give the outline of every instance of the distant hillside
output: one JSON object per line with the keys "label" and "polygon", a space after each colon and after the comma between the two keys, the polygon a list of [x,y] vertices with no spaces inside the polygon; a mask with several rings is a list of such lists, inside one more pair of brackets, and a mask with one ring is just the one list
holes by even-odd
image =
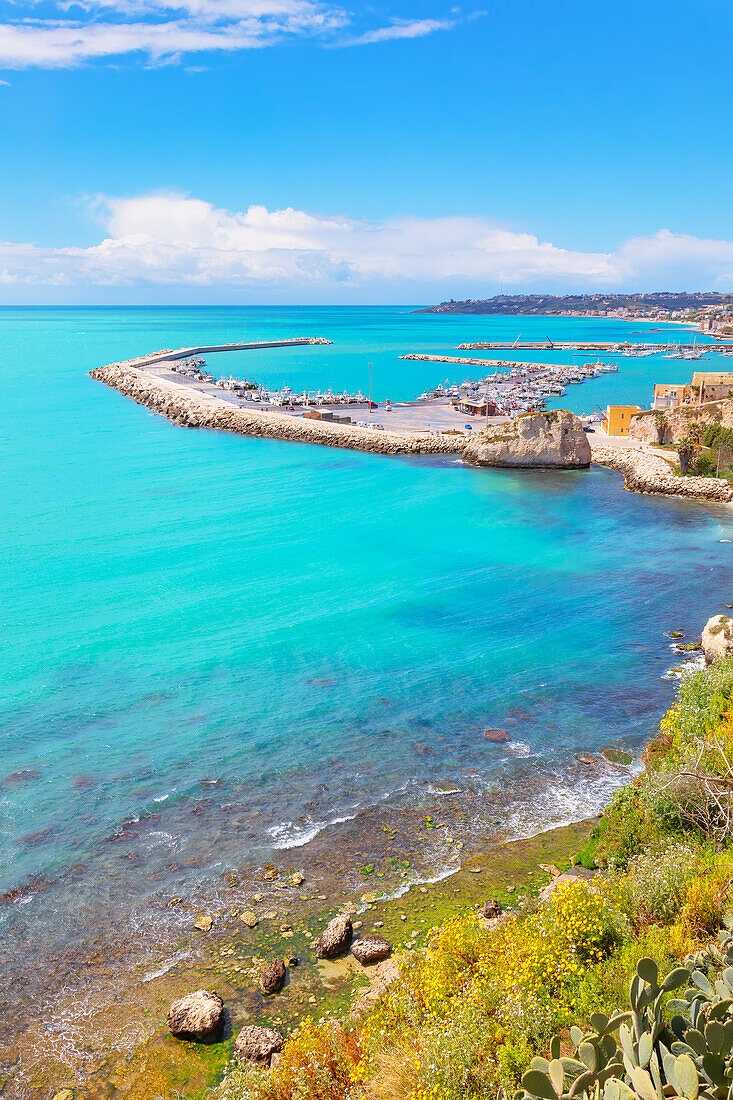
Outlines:
{"label": "distant hillside", "polygon": [[551,295],[500,295],[484,300],[447,301],[415,312],[428,313],[522,315],[582,315],[586,313],[636,316],[648,314],[673,313],[692,310],[733,308],[733,296],[710,292],[655,292],[640,294],[588,294],[559,296]]}

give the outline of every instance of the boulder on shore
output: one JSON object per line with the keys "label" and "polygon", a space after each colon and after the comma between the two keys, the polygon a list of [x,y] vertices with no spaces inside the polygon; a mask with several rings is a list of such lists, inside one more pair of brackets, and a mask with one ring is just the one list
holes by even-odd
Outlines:
{"label": "boulder on shore", "polygon": [[324,931],[316,940],[314,945],[317,957],[321,959],[326,958],[332,958],[346,951],[352,943],[353,931],[351,917],[347,914],[342,914],[335,917],[329,922]]}
{"label": "boulder on shore", "polygon": [[730,655],[733,651],[733,619],[723,614],[714,616],[708,620],[703,631],[701,641],[706,663],[710,664],[714,661]]}
{"label": "boulder on shore", "polygon": [[264,993],[269,994],[276,994],[283,988],[286,978],[286,968],[282,959],[276,959],[265,965],[260,973],[260,985]]}
{"label": "boulder on shore", "polygon": [[489,426],[472,436],[463,452],[463,460],[469,464],[488,467],[566,469],[587,468],[591,461],[591,447],[578,417],[564,409],[546,412],[524,414],[507,423]]}
{"label": "boulder on shore", "polygon": [[500,902],[496,899],[490,899],[485,902],[482,910],[481,915],[485,920],[494,920],[502,915],[502,908]]}
{"label": "boulder on shore", "polygon": [[222,1031],[224,1020],[223,1000],[215,993],[202,989],[186,995],[173,1003],[170,1007],[167,1018],[168,1027],[172,1034],[178,1038],[201,1041],[216,1037]]}
{"label": "boulder on shore", "polygon": [[273,1029],[254,1025],[246,1025],[239,1033],[234,1043],[234,1053],[239,1060],[246,1060],[254,1062],[260,1065],[268,1066],[273,1055],[280,1052],[284,1041],[281,1033]]}
{"label": "boulder on shore", "polygon": [[351,952],[360,964],[365,965],[379,961],[388,957],[391,952],[391,946],[387,940],[378,936],[367,936],[354,941],[351,946]]}

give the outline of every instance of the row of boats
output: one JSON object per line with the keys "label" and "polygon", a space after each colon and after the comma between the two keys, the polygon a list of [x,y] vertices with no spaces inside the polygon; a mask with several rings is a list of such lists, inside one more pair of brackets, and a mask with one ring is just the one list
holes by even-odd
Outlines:
{"label": "row of boats", "polygon": [[[440,385],[419,395],[417,403],[448,399],[457,406],[462,401],[483,398],[495,407],[497,414],[510,416],[545,408],[549,399],[564,395],[566,385],[579,383],[606,373],[619,371],[617,364],[598,362],[565,366],[547,365],[532,368],[523,366],[487,375],[478,381],[468,380],[456,385]],[[295,392],[286,384],[280,389],[272,391],[252,380],[238,379],[233,376],[216,378],[206,371],[204,358],[192,357],[173,364],[171,368],[174,372],[192,380],[213,385],[263,407],[287,408],[293,410],[299,407],[308,408],[368,405],[369,399],[361,392],[334,392],[330,387],[326,390]],[[387,402],[384,411],[389,411],[391,404]]]}
{"label": "row of boats", "polygon": [[456,386],[439,386],[420,395],[419,401],[448,398],[457,405],[466,400],[484,400],[494,407],[497,415],[515,416],[523,412],[532,412],[545,408],[548,400],[565,394],[567,385],[580,383],[603,374],[618,372],[617,364],[599,362],[565,367],[549,365],[537,368],[520,367],[487,375],[477,381],[467,380]]}
{"label": "row of boats", "polygon": [[196,381],[215,385],[219,388],[246,397],[250,401],[268,406],[292,408],[368,404],[368,398],[360,391],[356,393],[340,392],[334,393],[330,387],[325,391],[304,391],[300,393],[292,391],[286,383],[281,389],[272,391],[252,380],[238,379],[233,376],[216,378],[205,370],[205,360],[199,357],[193,357],[173,364],[171,368],[173,372]]}

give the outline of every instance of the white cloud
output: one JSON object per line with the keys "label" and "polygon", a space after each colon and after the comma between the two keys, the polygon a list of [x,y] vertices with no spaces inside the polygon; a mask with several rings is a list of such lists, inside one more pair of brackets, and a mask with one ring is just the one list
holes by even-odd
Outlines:
{"label": "white cloud", "polygon": [[166,61],[178,62],[184,55],[213,51],[232,52],[269,46],[292,36],[325,37],[332,45],[355,45],[419,37],[456,26],[457,19],[394,20],[388,25],[339,40],[339,33],[352,25],[355,15],[339,5],[338,0],[54,0],[55,17],[37,18],[36,0],[18,0],[11,10],[18,16],[0,24],[0,66],[7,68],[68,67],[100,59],[142,54],[157,64]]}
{"label": "white cloud", "polygon": [[452,29],[456,24],[455,20],[422,19],[411,21],[396,21],[387,26],[368,31],[358,36],[342,41],[341,45],[350,46],[380,43],[389,40],[418,38],[434,33],[435,31]]}
{"label": "white cloud", "polygon": [[296,295],[319,293],[327,300],[333,291],[349,290],[357,299],[361,288],[384,288],[409,298],[411,287],[477,297],[492,290],[500,280],[514,289],[733,288],[733,242],[697,238],[662,230],[650,237],[628,239],[612,252],[587,252],[566,249],[528,233],[510,231],[479,217],[403,218],[371,223],[340,216],[316,215],[290,208],[271,211],[257,204],[238,214],[217,208],[202,200],[171,194],[152,194],[139,197],[96,200],[108,232],[99,243],[90,247],[47,248],[30,243],[0,244],[0,283],[33,286],[239,288],[246,291],[288,290]]}

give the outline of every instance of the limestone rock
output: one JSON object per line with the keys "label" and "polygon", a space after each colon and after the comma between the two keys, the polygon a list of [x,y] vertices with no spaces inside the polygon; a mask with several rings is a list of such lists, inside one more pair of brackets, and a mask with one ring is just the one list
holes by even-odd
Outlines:
{"label": "limestone rock", "polygon": [[490,426],[475,434],[469,441],[463,453],[464,461],[473,465],[490,467],[567,469],[589,467],[591,460],[590,445],[579,418],[566,410],[520,415],[509,423]]}
{"label": "limestone rock", "polygon": [[351,944],[353,933],[351,917],[347,914],[340,914],[332,919],[322,933],[316,940],[314,944],[317,958],[332,958],[346,951]]}
{"label": "limestone rock", "polygon": [[539,894],[539,900],[546,901],[561,886],[569,882],[575,882],[580,879],[588,881],[592,879],[596,872],[588,870],[584,868],[576,866],[554,878],[553,880],[542,888]]}
{"label": "limestone rock", "polygon": [[716,615],[709,619],[704,628],[702,636],[702,646],[707,664],[733,653],[733,620],[725,615]]}
{"label": "limestone rock", "polygon": [[240,1061],[244,1059],[268,1066],[272,1056],[281,1051],[283,1042],[283,1035],[274,1029],[252,1025],[247,1025],[241,1030],[234,1043],[234,1053]]}
{"label": "limestone rock", "polygon": [[263,992],[267,994],[276,994],[282,989],[286,978],[286,968],[282,959],[276,959],[267,964],[262,970],[260,974],[260,984]]}
{"label": "limestone rock", "polygon": [[173,1035],[180,1038],[201,1041],[214,1037],[221,1032],[224,1021],[223,1000],[215,993],[202,989],[186,995],[173,1003],[169,1010],[167,1019],[168,1027]]}
{"label": "limestone rock", "polygon": [[377,936],[369,936],[354,941],[351,946],[351,952],[360,964],[364,965],[382,960],[388,957],[391,952],[391,945],[384,938]]}

